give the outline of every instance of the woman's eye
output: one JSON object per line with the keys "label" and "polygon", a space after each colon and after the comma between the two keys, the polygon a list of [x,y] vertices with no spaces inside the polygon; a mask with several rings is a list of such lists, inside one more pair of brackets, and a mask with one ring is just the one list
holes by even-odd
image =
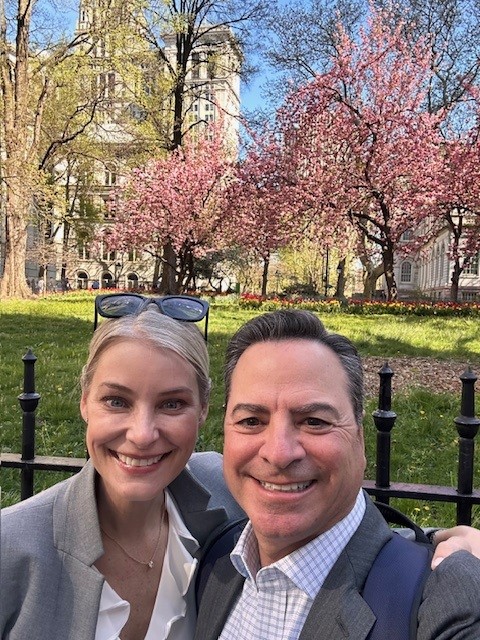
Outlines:
{"label": "woman's eye", "polygon": [[165,401],[162,405],[162,408],[169,410],[176,410],[182,407],[183,405],[182,401],[178,400],[167,400],[169,401]]}
{"label": "woman's eye", "polygon": [[127,404],[125,400],[119,397],[107,397],[103,399],[105,400],[104,401],[107,405],[108,406],[112,408],[124,408]]}

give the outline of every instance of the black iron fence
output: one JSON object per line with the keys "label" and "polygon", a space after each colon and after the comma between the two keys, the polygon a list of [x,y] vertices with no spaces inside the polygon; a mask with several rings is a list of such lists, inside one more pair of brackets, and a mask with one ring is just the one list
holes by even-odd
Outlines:
{"label": "black iron fence", "polygon": [[[457,524],[471,524],[472,506],[480,504],[480,491],[473,489],[475,438],[479,430],[480,420],[475,417],[475,384],[477,377],[469,367],[460,377],[462,387],[460,415],[453,419],[459,436],[457,486],[453,487],[410,483],[390,482],[391,433],[397,417],[392,408],[391,380],[393,375],[392,369],[386,364],[379,372],[380,382],[378,408],[372,413],[377,432],[376,455],[376,480],[364,480],[364,488],[379,501],[386,503],[392,498],[409,498],[433,501],[456,503],[457,511]],[[19,397],[22,414],[22,445],[20,454],[10,453],[2,453],[0,457],[0,466],[6,468],[16,468],[20,470],[21,480],[21,500],[25,499],[33,495],[34,472],[38,470],[76,472],[80,471],[86,460],[82,458],[35,456],[35,413],[41,396],[35,391],[35,355],[29,350],[23,358],[24,366],[24,391]]]}

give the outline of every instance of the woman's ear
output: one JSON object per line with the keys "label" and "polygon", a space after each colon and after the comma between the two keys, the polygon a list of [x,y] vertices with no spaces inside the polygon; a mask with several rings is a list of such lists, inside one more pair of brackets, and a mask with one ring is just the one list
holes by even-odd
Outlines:
{"label": "woman's ear", "polygon": [[85,392],[82,392],[82,394],[80,402],[80,409],[81,415],[85,423],[88,424],[88,420],[87,403],[87,397]]}

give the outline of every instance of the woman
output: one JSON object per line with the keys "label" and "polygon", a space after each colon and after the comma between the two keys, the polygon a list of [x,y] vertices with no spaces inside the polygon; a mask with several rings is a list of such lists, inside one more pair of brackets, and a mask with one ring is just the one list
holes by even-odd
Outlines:
{"label": "woman", "polygon": [[161,314],[155,304],[150,304],[138,314],[105,321],[94,334],[82,376],[81,414],[86,423],[86,440],[90,458],[82,472],[28,500],[2,511],[0,622],[1,638],[12,640],[95,640],[187,640],[192,637],[195,623],[195,605],[191,587],[199,550],[213,532],[222,527],[229,517],[242,515],[223,485],[220,455],[213,453],[193,455],[185,469],[193,450],[199,429],[207,417],[210,385],[205,341],[196,327]]}

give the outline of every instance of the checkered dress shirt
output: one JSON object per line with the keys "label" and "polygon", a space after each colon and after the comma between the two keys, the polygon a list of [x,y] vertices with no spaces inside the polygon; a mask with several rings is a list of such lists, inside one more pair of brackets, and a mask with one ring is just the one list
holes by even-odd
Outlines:
{"label": "checkered dress shirt", "polygon": [[257,542],[249,522],[231,554],[231,559],[237,571],[246,578],[241,594],[228,618],[219,640],[297,640],[306,620],[314,599],[339,556],[357,529],[364,515],[366,506],[363,494],[360,490],[352,511],[342,520],[329,530],[302,547],[267,567],[260,568]]}

